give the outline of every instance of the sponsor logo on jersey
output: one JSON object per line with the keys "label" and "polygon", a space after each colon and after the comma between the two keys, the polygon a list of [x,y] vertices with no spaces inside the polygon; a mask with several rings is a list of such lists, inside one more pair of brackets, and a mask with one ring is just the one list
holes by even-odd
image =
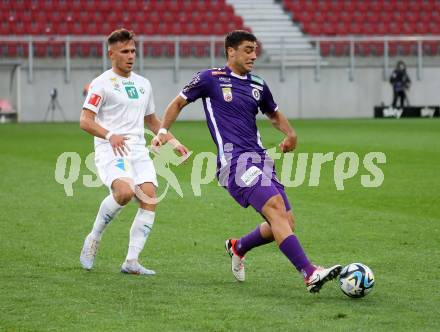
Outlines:
{"label": "sponsor logo on jersey", "polygon": [[137,92],[136,87],[132,86],[125,86],[125,89],[129,98],[132,99],[138,99],[139,97]]}
{"label": "sponsor logo on jersey", "polygon": [[89,98],[88,103],[88,104],[97,107],[101,99],[101,96],[98,95],[94,93],[93,92]]}
{"label": "sponsor logo on jersey", "polygon": [[231,102],[233,98],[232,93],[232,91],[230,87],[223,87],[222,89],[223,97],[226,102]]}
{"label": "sponsor logo on jersey", "polygon": [[248,186],[252,183],[254,179],[255,179],[260,175],[262,174],[262,171],[258,168],[256,166],[252,166],[241,176],[241,180]]}
{"label": "sponsor logo on jersey", "polygon": [[220,84],[221,87],[232,87],[232,84]]}
{"label": "sponsor logo on jersey", "polygon": [[231,81],[230,77],[220,77],[218,78],[219,80],[220,81],[227,83],[230,83]]}
{"label": "sponsor logo on jersey", "polygon": [[263,79],[260,78],[256,76],[252,75],[251,76],[252,81],[256,82],[262,85],[264,85],[264,83]]}
{"label": "sponsor logo on jersey", "polygon": [[210,73],[214,76],[221,75],[226,75],[226,72],[222,71],[213,71]]}
{"label": "sponsor logo on jersey", "polygon": [[260,91],[258,89],[254,88],[253,90],[252,88],[252,95],[254,98],[254,99],[258,101],[260,98]]}
{"label": "sponsor logo on jersey", "polygon": [[134,84],[134,82],[132,81],[122,81],[122,84],[125,85],[129,85],[133,86]]}
{"label": "sponsor logo on jersey", "polygon": [[251,83],[250,86],[257,89],[261,91],[263,90],[263,87],[259,85],[256,85]]}

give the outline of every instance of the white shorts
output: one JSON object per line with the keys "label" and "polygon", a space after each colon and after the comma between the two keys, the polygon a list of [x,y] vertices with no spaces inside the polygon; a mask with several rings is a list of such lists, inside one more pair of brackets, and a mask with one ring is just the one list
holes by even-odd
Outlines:
{"label": "white shorts", "polygon": [[128,152],[128,156],[122,157],[118,155],[116,157],[110,144],[102,144],[95,149],[95,162],[99,176],[102,182],[110,189],[113,181],[119,178],[131,178],[136,186],[146,182],[152,183],[157,187],[158,185],[156,173],[153,162],[146,147],[142,145],[131,145],[130,147],[131,151]]}

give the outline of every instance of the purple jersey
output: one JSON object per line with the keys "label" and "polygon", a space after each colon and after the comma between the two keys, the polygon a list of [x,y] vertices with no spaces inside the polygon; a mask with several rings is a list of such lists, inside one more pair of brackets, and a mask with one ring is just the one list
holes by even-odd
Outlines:
{"label": "purple jersey", "polygon": [[189,102],[202,98],[208,126],[212,137],[218,148],[218,156],[219,168],[224,166],[230,162],[233,163],[242,154],[248,152],[265,155],[265,149],[262,144],[256,122],[256,116],[259,110],[263,113],[271,113],[277,111],[278,107],[274,101],[270,90],[266,83],[257,76],[249,74],[240,76],[232,72],[229,67],[211,69],[200,72],[185,86],[180,95]]}

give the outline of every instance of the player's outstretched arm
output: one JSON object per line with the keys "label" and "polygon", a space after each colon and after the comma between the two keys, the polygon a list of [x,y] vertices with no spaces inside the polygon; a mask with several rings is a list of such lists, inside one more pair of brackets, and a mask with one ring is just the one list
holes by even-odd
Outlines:
{"label": "player's outstretched arm", "polygon": [[[157,135],[159,130],[161,127],[161,122],[159,118],[157,117],[155,113],[145,116],[144,119],[145,125],[156,135]],[[184,156],[188,154],[188,149],[183,145],[173,136],[171,132],[167,132],[166,137],[166,141],[170,143],[179,154]]]}
{"label": "player's outstretched arm", "polygon": [[128,147],[125,142],[128,138],[114,133],[102,127],[98,124],[95,121],[96,114],[92,111],[85,108],[82,111],[80,118],[80,128],[92,135],[100,138],[109,140],[115,154],[119,154],[121,156],[128,153]]}
{"label": "player's outstretched arm", "polygon": [[295,149],[297,144],[297,136],[295,131],[290,124],[287,118],[279,111],[271,113],[266,113],[266,114],[272,123],[274,127],[283,132],[286,136],[279,146],[282,152],[287,152],[291,151]]}
{"label": "player's outstretched arm", "polygon": [[[177,118],[181,110],[189,103],[179,95],[173,99],[166,109],[165,113],[160,126],[161,129],[169,130]],[[156,148],[170,140],[170,136],[168,136],[166,132],[158,132],[156,136],[152,139],[152,146]]]}

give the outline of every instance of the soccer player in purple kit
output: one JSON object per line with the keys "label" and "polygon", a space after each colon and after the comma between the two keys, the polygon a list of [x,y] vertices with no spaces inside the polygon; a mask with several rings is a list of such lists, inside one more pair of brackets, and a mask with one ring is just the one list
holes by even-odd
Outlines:
{"label": "soccer player in purple kit", "polygon": [[162,121],[161,128],[153,139],[152,144],[156,148],[167,142],[167,133],[183,108],[189,103],[202,98],[208,126],[212,137],[218,149],[217,176],[220,182],[237,202],[244,207],[251,206],[264,217],[265,221],[250,233],[238,239],[228,239],[225,244],[226,250],[231,257],[231,267],[233,274],[238,281],[245,281],[244,257],[247,252],[256,247],[276,241],[282,253],[287,257],[297,270],[303,274],[307,289],[312,293],[319,292],[324,283],[337,277],[342,269],[341,265],[324,268],[313,265],[308,259],[297,237],[293,232],[295,224],[290,205],[283,186],[276,177],[273,160],[268,156],[262,144],[256,122],[256,116],[259,110],[269,118],[275,128],[284,133],[285,137],[279,146],[283,153],[294,150],[297,143],[297,135],[284,115],[279,111],[267,84],[260,77],[250,74],[256,59],[257,38],[247,31],[237,30],[229,33],[225,39],[225,51],[227,62],[225,68],[216,68],[199,72],[192,80],[168,106]]}

